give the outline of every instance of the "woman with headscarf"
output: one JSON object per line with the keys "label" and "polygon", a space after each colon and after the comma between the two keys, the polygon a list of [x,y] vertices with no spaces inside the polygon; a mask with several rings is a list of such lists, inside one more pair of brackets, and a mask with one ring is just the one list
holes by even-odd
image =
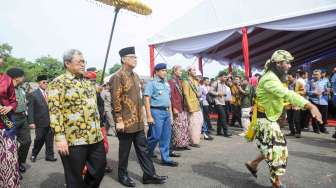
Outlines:
{"label": "woman with headscarf", "polygon": [[[15,129],[14,114],[17,104],[15,93],[15,90],[12,79],[6,74],[0,73],[0,127],[0,187],[9,188],[15,188],[20,187],[19,181],[19,168],[17,152],[17,146]],[[5,58],[4,56],[0,54],[0,67],[3,67]]]}

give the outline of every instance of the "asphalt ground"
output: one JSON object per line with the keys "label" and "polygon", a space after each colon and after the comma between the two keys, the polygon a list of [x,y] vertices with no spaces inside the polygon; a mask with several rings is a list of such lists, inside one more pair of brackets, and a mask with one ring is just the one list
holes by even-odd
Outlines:
{"label": "asphalt ground", "polygon": [[[244,165],[245,161],[253,159],[258,153],[255,143],[246,143],[238,134],[242,131],[238,128],[232,128],[234,135],[231,139],[220,136],[214,136],[216,140],[210,141],[202,140],[201,148],[193,148],[192,150],[179,152],[183,157],[173,159],[180,163],[179,167],[169,167],[161,166],[159,160],[154,160],[156,169],[159,175],[165,175],[169,177],[167,183],[162,185],[145,185],[141,184],[142,174],[133,147],[129,159],[129,175],[137,182],[137,187],[156,188],[225,188],[263,188],[270,187],[269,174],[268,168],[265,162],[261,163],[258,173],[258,179],[255,179],[246,169]],[[310,132],[302,132],[302,138],[287,137],[289,152],[289,158],[287,172],[283,177],[283,182],[287,188],[336,188],[336,143],[335,139],[331,138],[331,134],[317,134]],[[44,148],[37,158],[36,164],[27,159],[27,172],[23,174],[23,178],[21,186],[24,188],[63,188],[65,183],[62,164],[59,155],[57,162],[48,162],[44,160]],[[118,188],[124,187],[117,180],[118,146],[118,141],[116,137],[109,137],[110,149],[108,156],[108,162],[113,168],[113,172],[105,175],[101,185],[102,188]],[[329,133],[334,133],[335,128],[329,128]],[[288,130],[282,130],[287,134]]]}

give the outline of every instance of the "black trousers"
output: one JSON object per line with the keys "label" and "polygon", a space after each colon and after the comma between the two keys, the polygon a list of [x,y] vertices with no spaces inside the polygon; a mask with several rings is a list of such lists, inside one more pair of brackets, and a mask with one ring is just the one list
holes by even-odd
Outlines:
{"label": "black trousers", "polygon": [[54,147],[53,149],[54,143],[54,136],[51,128],[49,127],[37,127],[35,130],[36,138],[35,136],[34,145],[32,151],[32,156],[34,156],[36,157],[39,153],[44,144],[45,144],[45,152],[46,158],[53,158],[54,156]]}
{"label": "black trousers", "polygon": [[148,176],[152,176],[156,174],[155,169],[150,155],[149,157],[149,151],[147,147],[147,141],[143,130],[135,133],[124,133],[118,132],[117,134],[119,141],[119,154],[118,175],[120,177],[127,176],[128,174],[127,170],[128,166],[128,160],[130,151],[132,144],[133,143],[137,157],[143,172]]}
{"label": "black trousers", "polygon": [[310,113],[309,110],[301,110],[301,129],[308,128],[309,128],[310,117]]}
{"label": "black trousers", "polygon": [[226,107],[223,105],[216,105],[216,109],[218,114],[217,129],[217,134],[221,134],[221,133],[223,129],[224,134],[228,133],[227,119],[226,112]]}
{"label": "black trousers", "polygon": [[312,121],[313,128],[314,132],[324,132],[326,131],[326,127],[325,126],[327,125],[328,113],[328,105],[319,105],[315,104],[319,110],[322,116],[322,120],[323,122],[321,125],[320,123],[316,121],[317,120],[313,118]]}
{"label": "black trousers", "polygon": [[301,110],[298,110],[290,109],[288,110],[287,111],[287,118],[289,126],[289,127],[291,134],[301,134]]}
{"label": "black trousers", "polygon": [[[106,155],[103,142],[101,142],[94,144],[75,146],[69,146],[69,156],[61,156],[61,158],[63,165],[65,177],[67,188],[98,188],[104,176],[105,169],[106,163]],[[85,165],[87,165],[88,171],[83,180],[82,173]]]}
{"label": "black trousers", "polygon": [[25,163],[28,155],[30,146],[32,141],[31,140],[30,128],[28,126],[27,119],[26,115],[21,114],[23,115],[16,114],[15,116],[16,128],[17,140],[19,144],[18,147],[18,161],[21,165],[21,163]]}
{"label": "black trousers", "polygon": [[229,124],[229,118],[230,120],[229,116],[229,113],[233,111],[232,110],[231,103],[228,101],[226,101],[225,103],[225,107],[226,111],[225,109],[226,117],[226,123]]}
{"label": "black trousers", "polygon": [[235,122],[238,121],[240,127],[242,127],[241,116],[241,106],[239,105],[231,105],[232,109],[232,115],[231,126],[234,126]]}
{"label": "black trousers", "polygon": [[209,115],[210,113],[210,109],[209,108],[211,107],[203,105],[203,111],[204,121],[206,122],[209,129],[212,129],[212,127]]}

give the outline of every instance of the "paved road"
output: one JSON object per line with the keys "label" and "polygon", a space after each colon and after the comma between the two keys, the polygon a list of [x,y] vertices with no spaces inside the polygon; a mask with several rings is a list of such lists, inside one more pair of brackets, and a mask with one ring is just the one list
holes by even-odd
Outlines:
{"label": "paved road", "polygon": [[[240,130],[236,129],[235,134],[231,139],[216,136],[214,141],[202,141],[201,148],[196,148],[189,151],[180,152],[184,156],[176,159],[181,165],[177,168],[159,166],[158,161],[155,166],[159,175],[168,175],[169,179],[167,183],[159,186],[151,185],[145,186],[141,184],[142,173],[137,161],[133,148],[130,156],[129,171],[130,176],[136,179],[137,187],[188,188],[258,188],[263,188],[270,187],[268,169],[265,162],[263,162],[258,173],[258,179],[254,179],[244,167],[244,162],[251,159],[257,155],[256,145],[252,143],[246,143],[241,137],[237,136]],[[310,132],[303,132],[302,139],[288,138],[289,152],[289,157],[287,174],[283,178],[284,182],[288,188],[336,188],[336,141],[329,135],[322,134],[318,135]],[[24,179],[22,183],[22,188],[60,188],[64,187],[64,180],[62,164],[60,160],[53,163],[44,161],[44,153],[41,152],[36,163],[27,162],[28,171],[23,175]],[[117,173],[117,162],[118,140],[114,137],[109,137],[111,151],[108,156],[108,162],[112,164],[114,171],[104,177],[101,188],[114,188],[123,187],[116,181]],[[330,132],[334,132],[334,129],[329,129]]]}

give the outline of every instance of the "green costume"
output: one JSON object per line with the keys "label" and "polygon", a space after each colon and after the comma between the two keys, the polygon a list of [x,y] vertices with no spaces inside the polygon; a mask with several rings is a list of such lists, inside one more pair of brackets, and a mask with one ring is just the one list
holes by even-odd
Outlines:
{"label": "green costume", "polygon": [[260,80],[257,89],[257,94],[256,98],[258,105],[258,111],[264,113],[266,117],[258,117],[255,129],[255,141],[261,153],[264,157],[270,169],[271,181],[275,181],[276,176],[284,175],[286,169],[288,156],[287,143],[283,134],[281,131],[277,121],[281,115],[284,105],[284,101],[285,101],[303,108],[308,101],[293,91],[288,90],[276,75],[276,74],[269,70],[268,71],[269,62],[279,62],[284,61],[289,62],[293,60],[292,56],[289,52],[282,50],[278,50],[273,54],[271,59],[265,64],[266,71]]}

